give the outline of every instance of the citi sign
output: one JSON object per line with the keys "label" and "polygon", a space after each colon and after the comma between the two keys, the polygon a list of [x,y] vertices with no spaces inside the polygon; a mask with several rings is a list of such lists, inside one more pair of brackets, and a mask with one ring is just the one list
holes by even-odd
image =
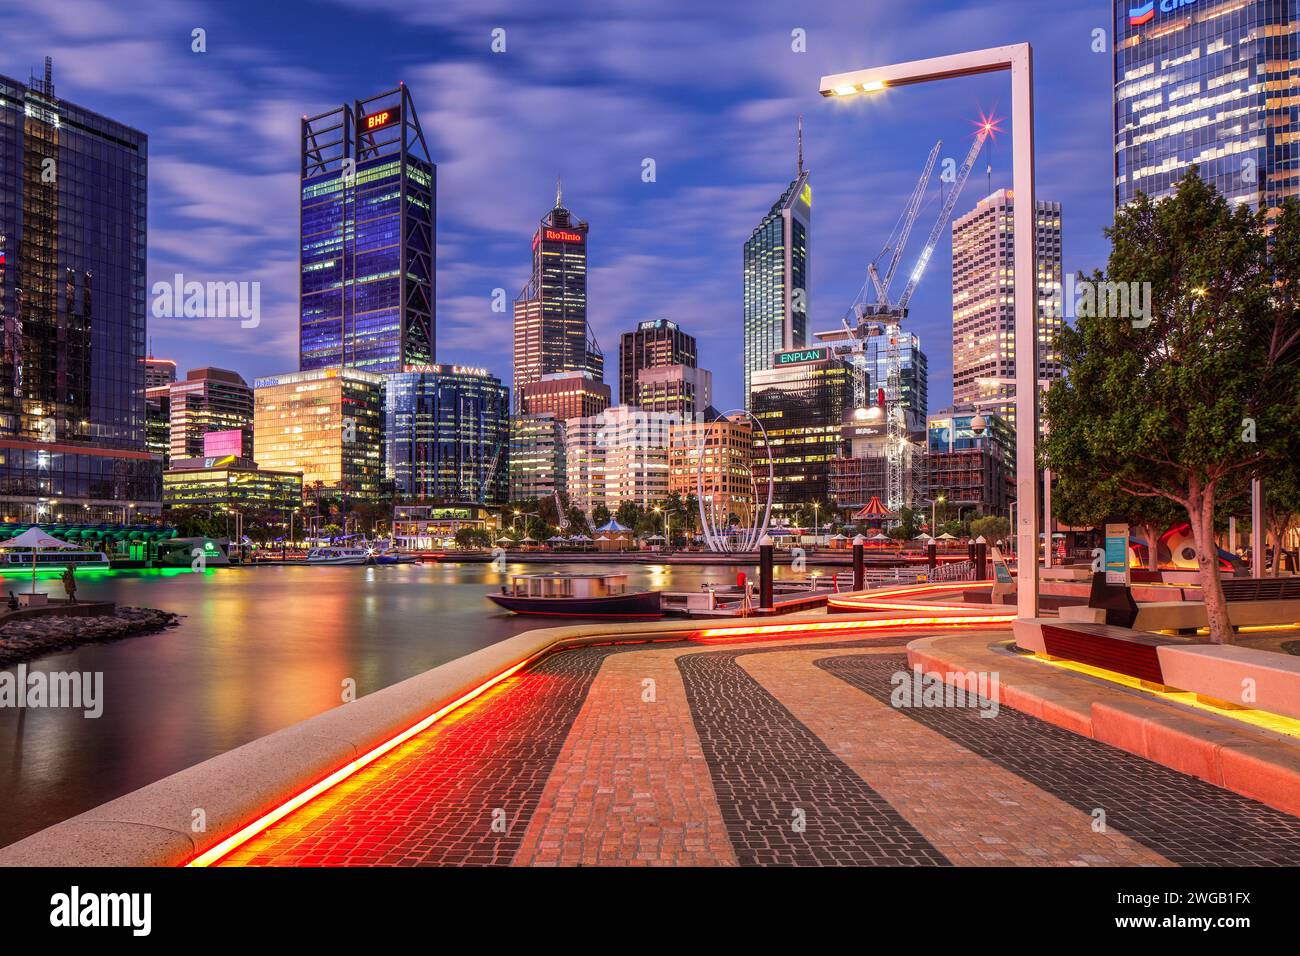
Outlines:
{"label": "citi sign", "polygon": [[1197,0],[1159,0],[1159,4],[1154,0],[1148,2],[1129,9],[1129,20],[1130,26],[1141,26],[1150,22],[1156,17],[1157,7],[1161,13],[1171,13],[1182,7],[1189,6],[1197,2]]}

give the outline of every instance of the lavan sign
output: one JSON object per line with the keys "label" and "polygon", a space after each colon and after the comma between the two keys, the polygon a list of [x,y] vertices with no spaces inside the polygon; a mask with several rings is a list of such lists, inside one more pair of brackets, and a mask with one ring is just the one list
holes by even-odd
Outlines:
{"label": "lavan sign", "polygon": [[1174,12],[1183,7],[1191,6],[1199,1],[1197,0],[1148,0],[1148,2],[1129,8],[1129,20],[1130,26],[1142,26],[1154,20],[1158,11],[1165,14]]}

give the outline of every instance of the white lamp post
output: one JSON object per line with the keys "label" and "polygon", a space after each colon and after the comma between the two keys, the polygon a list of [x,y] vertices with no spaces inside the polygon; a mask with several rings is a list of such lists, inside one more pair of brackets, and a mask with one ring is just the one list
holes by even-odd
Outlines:
{"label": "white lamp post", "polygon": [[1017,614],[1021,620],[1038,616],[1039,568],[1037,559],[1039,486],[1036,466],[1038,354],[1037,317],[1036,208],[1033,138],[1033,105],[1032,50],[1028,43],[1016,44],[826,76],[820,80],[821,95],[835,98],[883,91],[893,87],[1010,70],[1012,83],[1012,134],[1014,213],[1014,260],[1016,363],[1016,455],[1019,526],[1016,530],[1018,554],[1034,558],[1020,561],[1017,585]]}

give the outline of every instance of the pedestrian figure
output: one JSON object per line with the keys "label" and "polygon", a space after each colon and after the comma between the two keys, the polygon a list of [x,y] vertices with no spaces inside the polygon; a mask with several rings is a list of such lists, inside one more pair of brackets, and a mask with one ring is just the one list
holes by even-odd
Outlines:
{"label": "pedestrian figure", "polygon": [[77,604],[76,593],[77,586],[76,582],[75,567],[69,563],[61,577],[68,599],[68,603],[73,604]]}

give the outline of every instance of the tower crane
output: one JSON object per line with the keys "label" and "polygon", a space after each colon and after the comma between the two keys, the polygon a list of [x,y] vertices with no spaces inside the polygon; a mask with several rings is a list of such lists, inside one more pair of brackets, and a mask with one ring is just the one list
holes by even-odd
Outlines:
{"label": "tower crane", "polygon": [[[854,343],[841,351],[862,353],[867,336],[886,335],[886,378],[881,413],[887,420],[888,430],[886,446],[887,472],[887,507],[896,513],[908,502],[904,486],[907,467],[907,428],[901,401],[901,321],[907,317],[909,303],[927,267],[984,143],[998,129],[992,119],[984,118],[915,263],[903,292],[896,303],[890,303],[889,290],[930,180],[943,141],[938,141],[929,155],[923,172],[884,249],[868,267],[868,279],[842,319],[842,324]],[[890,258],[884,277],[880,276],[877,263],[888,254]],[[868,302],[869,286],[875,300]]]}

